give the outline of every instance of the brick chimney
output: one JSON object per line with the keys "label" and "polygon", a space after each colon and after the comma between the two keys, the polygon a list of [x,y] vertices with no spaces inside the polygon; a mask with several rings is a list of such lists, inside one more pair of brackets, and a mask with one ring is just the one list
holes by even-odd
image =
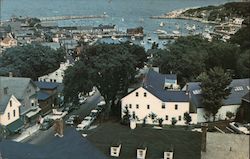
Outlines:
{"label": "brick chimney", "polygon": [[207,134],[208,124],[206,123],[202,123],[201,126],[202,133],[201,140],[201,150],[202,152],[206,152],[207,138]]}

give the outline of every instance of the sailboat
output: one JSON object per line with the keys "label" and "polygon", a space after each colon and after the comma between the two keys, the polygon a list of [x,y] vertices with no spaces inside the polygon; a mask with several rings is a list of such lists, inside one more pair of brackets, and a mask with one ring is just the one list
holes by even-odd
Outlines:
{"label": "sailboat", "polygon": [[166,24],[163,22],[162,22],[160,23],[160,27],[162,27]]}

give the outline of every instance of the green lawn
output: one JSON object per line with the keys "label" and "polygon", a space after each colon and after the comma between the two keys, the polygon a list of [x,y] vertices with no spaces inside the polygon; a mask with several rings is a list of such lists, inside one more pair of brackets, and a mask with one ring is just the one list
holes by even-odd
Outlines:
{"label": "green lawn", "polygon": [[201,133],[188,131],[169,128],[163,130],[153,129],[150,127],[138,127],[134,130],[130,130],[129,127],[124,126],[114,122],[107,122],[102,124],[95,129],[88,131],[88,139],[102,151],[105,155],[109,156],[109,149],[111,144],[117,141],[121,141],[122,145],[120,156],[120,158],[129,159],[136,158],[136,151],[137,147],[141,144],[145,144],[148,148],[146,158],[155,159],[163,158],[163,152],[172,145],[174,149],[174,159],[199,159],[201,158],[200,154],[201,150],[200,151],[201,143]]}

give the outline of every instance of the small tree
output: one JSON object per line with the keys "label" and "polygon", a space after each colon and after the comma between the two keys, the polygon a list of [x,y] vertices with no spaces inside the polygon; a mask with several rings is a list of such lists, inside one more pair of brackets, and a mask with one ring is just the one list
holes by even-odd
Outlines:
{"label": "small tree", "polygon": [[189,125],[192,120],[192,119],[189,113],[187,112],[185,112],[184,115],[185,124]]}
{"label": "small tree", "polygon": [[171,122],[173,126],[176,125],[177,121],[176,118],[173,117],[171,121]]}
{"label": "small tree", "polygon": [[125,107],[124,114],[125,114],[122,119],[121,124],[128,125],[129,125],[130,121],[130,116],[131,118],[128,108],[129,107]]}
{"label": "small tree", "polygon": [[226,113],[226,117],[230,118],[228,119],[230,120],[235,116],[234,113],[233,113],[229,111],[227,112]]}
{"label": "small tree", "polygon": [[152,119],[153,123],[154,123],[157,116],[156,114],[152,112],[153,113],[149,114],[149,117]]}
{"label": "small tree", "polygon": [[146,122],[147,116],[143,118],[142,128],[143,127],[147,126],[146,125]]}
{"label": "small tree", "polygon": [[163,125],[162,126],[163,120],[164,119],[160,118],[158,119],[159,125],[161,128]]}

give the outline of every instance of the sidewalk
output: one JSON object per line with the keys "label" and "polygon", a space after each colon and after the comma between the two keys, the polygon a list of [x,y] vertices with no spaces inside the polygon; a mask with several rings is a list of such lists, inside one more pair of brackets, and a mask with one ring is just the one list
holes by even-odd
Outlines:
{"label": "sidewalk", "polygon": [[39,124],[35,124],[35,125],[28,128],[24,130],[23,131],[17,138],[13,139],[12,140],[16,142],[20,142],[28,137],[32,135],[39,130],[40,126]]}

